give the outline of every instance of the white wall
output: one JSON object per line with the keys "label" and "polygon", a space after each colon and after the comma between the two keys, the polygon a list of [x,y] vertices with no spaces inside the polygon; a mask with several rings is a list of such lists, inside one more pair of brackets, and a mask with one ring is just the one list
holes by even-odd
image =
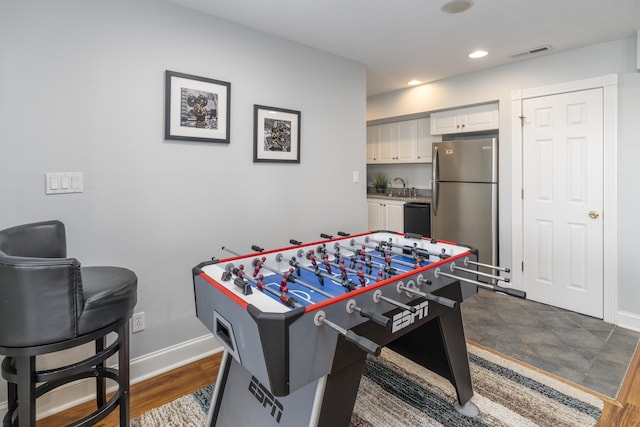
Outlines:
{"label": "white wall", "polygon": [[[352,184],[352,171],[365,175],[366,68],[362,65],[191,11],[160,0],[60,1],[0,2],[0,228],[47,219],[60,219],[67,225],[69,254],[87,265],[121,265],[136,271],[139,281],[137,310],[146,312],[146,330],[132,336],[132,359],[141,357],[208,333],[195,317],[191,270],[197,264],[213,257],[228,257],[220,248],[224,245],[246,253],[254,243],[266,248],[285,247],[291,237],[303,241],[318,240],[320,232],[366,231],[365,179]],[[166,69],[231,82],[231,144],[164,141],[164,73]],[[301,110],[301,164],[253,163],[253,104]],[[44,195],[44,173],[80,171],[84,173],[84,194]],[[7,399],[4,382],[0,386],[0,402]]]}
{"label": "white wall", "polygon": [[636,166],[640,155],[640,76],[636,68],[636,36],[564,52],[559,52],[484,71],[447,79],[417,87],[368,98],[367,103],[367,120],[376,120],[390,117],[424,112],[498,100],[500,108],[500,201],[499,205],[500,221],[500,265],[511,266],[511,134],[511,91],[518,89],[532,88],[617,73],[619,78],[618,146],[619,214],[619,252],[618,320],[625,325],[640,329],[640,276],[637,271],[636,250],[639,233],[640,201],[638,186],[640,179],[640,169]]}

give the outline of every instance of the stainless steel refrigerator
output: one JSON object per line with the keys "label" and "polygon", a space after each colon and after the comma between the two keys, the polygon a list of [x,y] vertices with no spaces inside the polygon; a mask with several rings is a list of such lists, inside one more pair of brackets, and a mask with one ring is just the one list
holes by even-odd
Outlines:
{"label": "stainless steel refrigerator", "polygon": [[433,157],[432,174],[432,237],[439,239],[468,245],[478,249],[479,262],[494,265],[498,264],[498,220],[497,216],[498,188],[498,138],[484,138],[433,143],[432,150]]}

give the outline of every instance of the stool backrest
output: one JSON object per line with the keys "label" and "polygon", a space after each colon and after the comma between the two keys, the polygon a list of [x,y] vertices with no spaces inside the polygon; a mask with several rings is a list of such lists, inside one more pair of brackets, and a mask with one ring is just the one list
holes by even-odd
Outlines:
{"label": "stool backrest", "polygon": [[0,231],[0,347],[28,347],[53,343],[74,338],[76,334],[76,320],[83,303],[80,263],[75,259],[66,257],[66,240],[64,223],[57,221],[47,221],[17,226]]}

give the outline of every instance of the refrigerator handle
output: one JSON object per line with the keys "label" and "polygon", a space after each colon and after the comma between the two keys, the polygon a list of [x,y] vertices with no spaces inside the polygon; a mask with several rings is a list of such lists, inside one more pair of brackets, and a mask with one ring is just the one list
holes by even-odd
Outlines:
{"label": "refrigerator handle", "polygon": [[432,202],[431,207],[433,215],[437,215],[438,197],[438,183],[437,179],[438,175],[438,147],[434,147],[434,153],[432,163]]}

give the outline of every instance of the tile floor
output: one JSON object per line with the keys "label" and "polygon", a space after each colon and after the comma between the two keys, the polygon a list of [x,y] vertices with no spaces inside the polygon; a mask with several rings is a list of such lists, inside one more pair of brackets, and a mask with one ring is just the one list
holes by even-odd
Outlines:
{"label": "tile floor", "polygon": [[630,361],[640,338],[640,333],[619,327],[588,316],[542,304],[480,289],[478,294],[461,303],[465,334],[467,339],[610,397],[616,397]]}

